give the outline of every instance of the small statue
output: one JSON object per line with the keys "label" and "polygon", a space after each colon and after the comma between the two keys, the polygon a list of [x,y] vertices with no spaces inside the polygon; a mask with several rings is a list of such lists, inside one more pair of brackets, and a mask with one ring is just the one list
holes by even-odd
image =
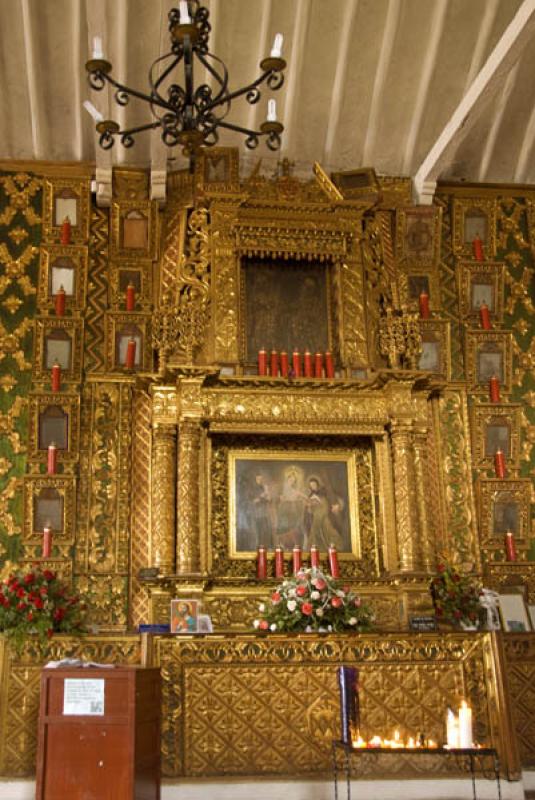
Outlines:
{"label": "small statue", "polygon": [[480,596],[480,604],[485,609],[486,615],[485,628],[490,631],[495,630],[499,630],[501,627],[498,609],[498,593],[492,590],[484,588]]}

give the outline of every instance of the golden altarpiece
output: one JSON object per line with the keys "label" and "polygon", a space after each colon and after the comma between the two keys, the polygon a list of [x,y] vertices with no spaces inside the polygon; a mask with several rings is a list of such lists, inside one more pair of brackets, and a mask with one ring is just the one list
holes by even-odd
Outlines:
{"label": "golden altarpiece", "polygon": [[[110,662],[160,664],[164,680],[162,764],[166,776],[315,775],[329,770],[329,745],[337,730],[336,665],[355,662],[361,668],[363,724],[376,733],[402,726],[442,741],[445,710],[466,696],[474,706],[477,739],[498,747],[506,775],[516,778],[520,767],[500,636],[488,633],[408,633],[409,617],[430,612],[429,578],[442,551],[481,573],[483,552],[496,546],[480,540],[473,488],[468,393],[482,390],[478,369],[479,333],[466,305],[468,347],[475,359],[471,375],[461,377],[451,366],[459,354],[458,323],[441,291],[442,206],[414,207],[409,180],[379,179],[369,169],[330,179],[317,164],[309,181],[295,179],[288,162],[269,180],[256,171],[241,179],[236,151],[221,148],[198,160],[195,173],[170,174],[165,207],[150,201],[145,173],[116,169],[111,209],[91,205],[88,173],[50,168],[43,176],[43,204],[23,532],[24,559],[39,558],[42,508],[58,514],[50,565],[70,578],[88,603],[94,632],[80,640],[56,640],[49,647],[53,658],[68,653]],[[235,463],[238,458],[323,463],[342,458],[351,464],[347,514],[351,519],[351,542],[340,555],[342,577],[371,601],[379,632],[365,635],[262,635],[253,631],[251,622],[276,580],[257,581],[255,547],[239,543]],[[0,768],[6,775],[31,773],[34,758],[39,662],[30,646],[18,657],[0,643],[2,659]],[[281,341],[290,349],[320,348],[333,354],[334,379],[257,375],[257,345],[281,349]],[[214,625],[214,634],[194,637],[138,636],[138,624],[168,622],[171,598],[198,598]],[[43,475],[48,429],[65,433],[56,477]],[[58,201],[74,203],[73,238],[67,247],[59,243]],[[508,333],[502,328],[488,350],[502,354],[504,394],[512,381]],[[66,315],[59,320],[53,314],[54,272],[70,280]],[[49,362],[54,353],[65,359],[61,393],[50,393]],[[503,306],[503,268],[494,261],[479,270],[496,286],[496,302]],[[419,319],[418,298],[423,285],[430,295],[431,318]],[[469,287],[472,264],[461,239],[458,252]],[[125,310],[125,286],[136,286],[136,308]],[[507,418],[518,434],[517,406],[505,400]],[[136,341],[135,364],[126,368],[126,342]],[[526,481],[516,471],[511,491],[526,495]],[[494,585],[500,585],[501,557],[493,555]],[[459,309],[470,293],[459,284],[456,302]],[[525,563],[528,533],[519,542]],[[485,414],[484,396],[474,413]]]}

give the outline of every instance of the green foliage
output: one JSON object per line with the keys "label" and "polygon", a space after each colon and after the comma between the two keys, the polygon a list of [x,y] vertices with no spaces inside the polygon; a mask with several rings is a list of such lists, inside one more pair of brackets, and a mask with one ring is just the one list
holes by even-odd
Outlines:
{"label": "green foliage", "polygon": [[431,580],[430,589],[434,605],[436,618],[440,621],[456,625],[476,625],[483,618],[483,611],[480,601],[481,589],[470,576],[461,574],[454,566],[441,563],[437,566],[438,575]]}

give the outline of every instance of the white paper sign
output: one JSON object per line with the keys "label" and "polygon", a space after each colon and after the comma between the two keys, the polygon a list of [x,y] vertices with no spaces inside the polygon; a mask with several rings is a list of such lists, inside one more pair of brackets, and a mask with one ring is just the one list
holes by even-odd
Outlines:
{"label": "white paper sign", "polygon": [[64,681],[64,692],[63,715],[104,715],[104,691],[105,679],[66,679]]}

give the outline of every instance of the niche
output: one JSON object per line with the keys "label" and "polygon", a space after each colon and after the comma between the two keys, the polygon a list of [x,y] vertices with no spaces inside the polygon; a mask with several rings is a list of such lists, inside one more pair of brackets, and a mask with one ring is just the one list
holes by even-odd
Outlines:
{"label": "niche", "polygon": [[128,324],[121,327],[115,334],[115,366],[122,367],[126,365],[126,359],[128,344],[131,339],[136,342],[136,349],[134,363],[134,367],[139,367],[142,362],[141,358],[143,341],[143,335],[140,329],[136,326],[132,324]]}
{"label": "niche", "polygon": [[68,450],[68,414],[59,406],[54,405],[47,406],[43,412],[39,414],[39,435],[38,446],[40,450],[46,450],[50,444],[54,444],[58,449],[64,450]]}
{"label": "niche", "polygon": [[56,489],[50,487],[42,489],[34,499],[34,503],[33,526],[34,532],[42,532],[45,527],[49,527],[56,532],[63,532],[64,528],[64,499]]}
{"label": "niche", "polygon": [[76,267],[74,263],[70,258],[65,257],[56,259],[52,264],[49,275],[49,296],[55,296],[62,286],[67,296],[74,296],[75,292],[75,287]]}
{"label": "niche", "polygon": [[78,195],[68,188],[64,188],[55,194],[54,201],[54,225],[59,226],[62,224],[66,217],[68,217],[72,227],[77,226],[78,208]]}
{"label": "niche", "polygon": [[64,330],[58,329],[54,329],[45,335],[44,360],[44,369],[51,369],[56,360],[63,370],[70,370],[72,362],[72,342],[71,338]]}
{"label": "niche", "polygon": [[148,221],[147,217],[137,210],[131,210],[123,217],[122,224],[122,246],[127,249],[141,249],[146,250],[148,246]]}

